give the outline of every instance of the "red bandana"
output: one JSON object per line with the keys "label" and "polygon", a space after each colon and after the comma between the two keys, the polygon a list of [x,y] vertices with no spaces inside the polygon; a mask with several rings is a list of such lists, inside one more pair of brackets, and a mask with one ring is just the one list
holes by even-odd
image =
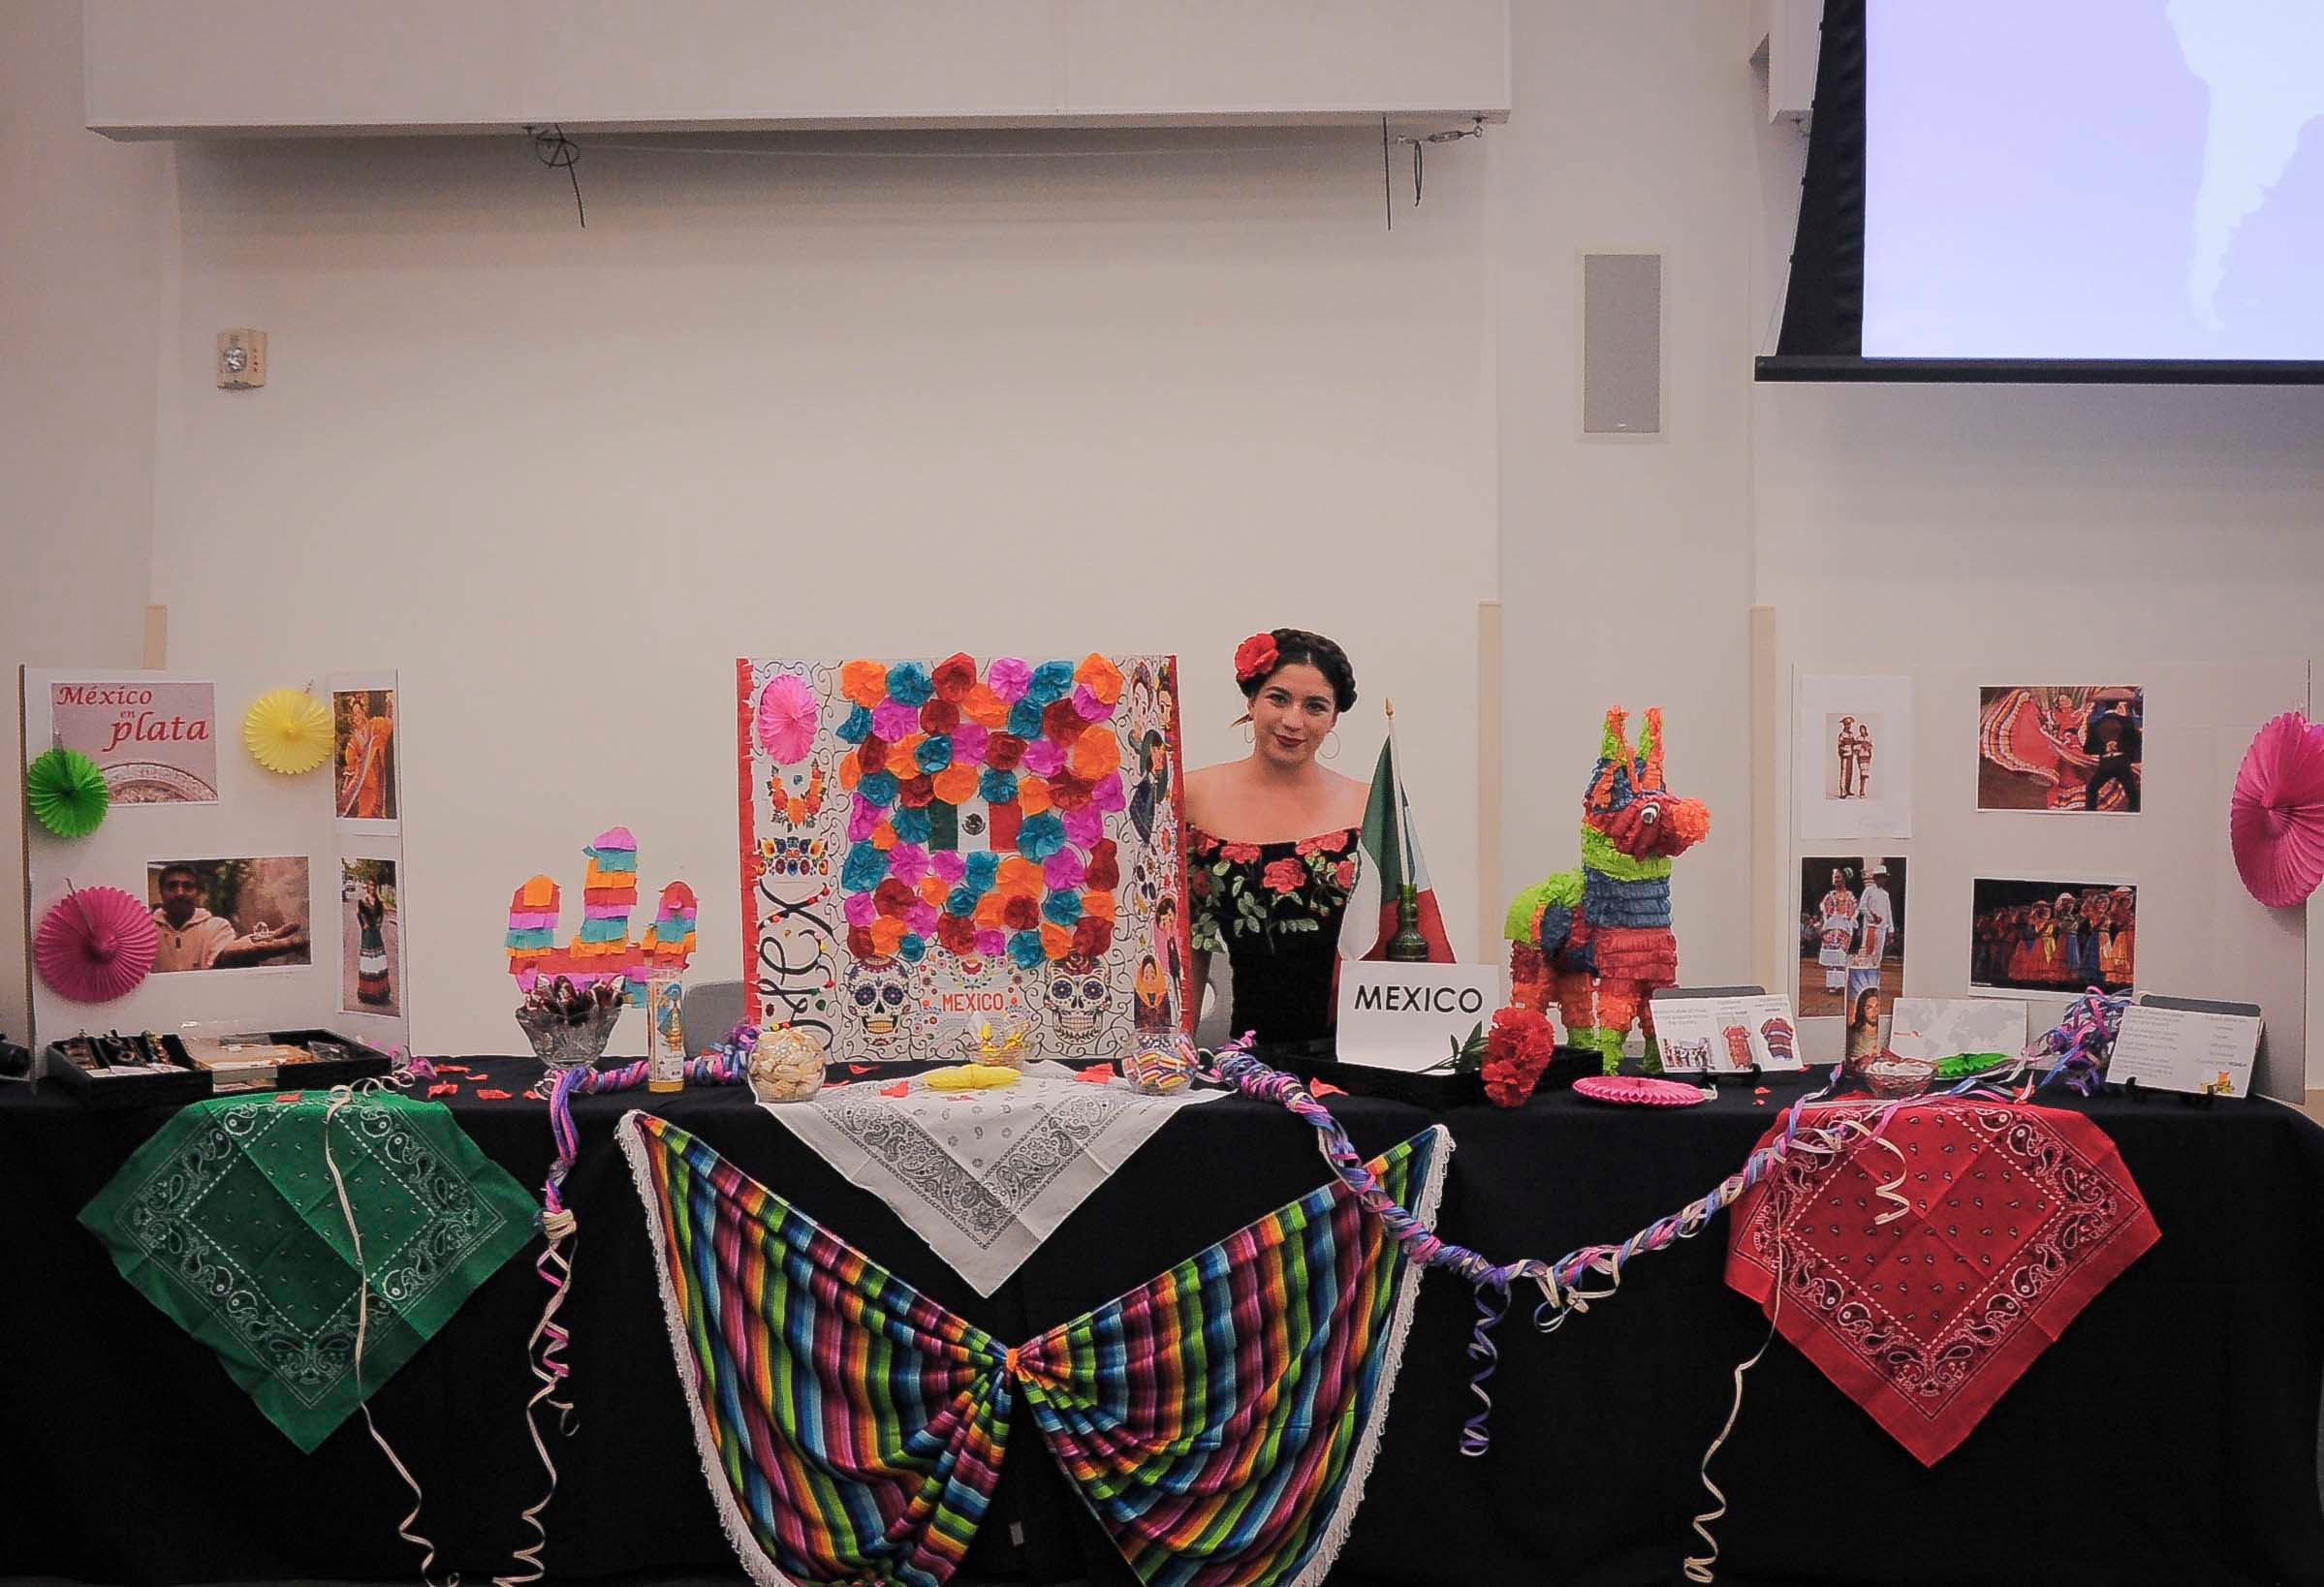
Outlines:
{"label": "red bandana", "polygon": [[[2158,1229],[2109,1137],[2082,1113],[2041,1107],[1933,1102],[1897,1107],[1879,1135],[1896,1148],[1862,1139],[1837,1162],[1797,1152],[1737,1202],[1731,1235],[1727,1282],[1775,1315],[1780,1331],[1927,1466],[1948,1454],[2088,1302],[2156,1240]],[[1883,1104],[1849,1103],[1809,1109],[1804,1122],[1854,1117],[1875,1126]],[[1884,1226],[1874,1223],[1900,1194],[1910,1211]],[[1779,1310],[1772,1304],[1778,1248],[1785,1287]],[[1772,1145],[1784,1132],[1778,1122],[1760,1142]]]}

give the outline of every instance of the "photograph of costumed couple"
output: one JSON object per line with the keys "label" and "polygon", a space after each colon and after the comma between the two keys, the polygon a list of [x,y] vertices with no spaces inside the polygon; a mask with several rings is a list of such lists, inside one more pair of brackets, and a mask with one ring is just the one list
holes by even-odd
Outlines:
{"label": "photograph of costumed couple", "polygon": [[2070,686],[1996,686],[1980,690],[1978,808],[1982,810],[2030,810],[2134,814],[2140,811],[2143,763],[2144,688],[2124,685]]}
{"label": "photograph of costumed couple", "polygon": [[1852,1031],[1860,1024],[1874,1027],[1903,990],[1905,949],[1904,914],[1907,863],[1903,857],[1803,857],[1800,876],[1800,964],[1795,1011],[1800,1017],[1846,1016]]}
{"label": "photograph of costumed couple", "polygon": [[1879,716],[1833,713],[1826,716],[1826,742],[1831,745],[1825,779],[1825,797],[1840,799],[1870,798],[1875,749],[1881,727]]}

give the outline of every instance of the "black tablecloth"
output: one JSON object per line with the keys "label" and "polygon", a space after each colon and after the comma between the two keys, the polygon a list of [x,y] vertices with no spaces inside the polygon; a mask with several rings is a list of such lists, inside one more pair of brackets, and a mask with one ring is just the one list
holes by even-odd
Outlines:
{"label": "black tablecloth", "polygon": [[[2163,1101],[2081,1103],[2114,1137],[2158,1220],[2162,1240],[2087,1308],[1953,1455],[1927,1471],[1782,1340],[1769,1350],[1714,1472],[1733,1508],[1719,1527],[1721,1582],[2324,1582],[2315,1457],[2324,1343],[2324,1131],[2294,1111],[2256,1100],[2200,1108]],[[0,1573],[55,1572],[94,1581],[409,1577],[417,1558],[393,1534],[407,1496],[356,1418],[301,1457],[200,1346],[122,1282],[75,1215],[164,1115],[90,1113],[47,1087],[0,1087],[0,1327],[12,1348],[0,1395]],[[1692,1547],[1699,1456],[1727,1412],[1731,1368],[1764,1337],[1764,1318],[1722,1283],[1725,1219],[1696,1241],[1636,1261],[1617,1295],[1542,1340],[1519,1304],[1500,1330],[1491,1454],[1461,1458],[1472,1292],[1444,1274],[1427,1279],[1378,1461],[1335,1582],[1668,1582]],[[978,1297],[876,1198],[846,1183],[738,1090],[703,1088],[653,1105],[949,1308],[1012,1341],[1097,1304],[1322,1181],[1311,1131],[1277,1108],[1230,1098],[1179,1112],[990,1298]],[[641,1211],[611,1130],[636,1093],[581,1102],[581,1161],[566,1191],[581,1224],[569,1322],[581,1427],[553,1447],[564,1479],[548,1516],[558,1577],[734,1567],[699,1469],[661,1320]],[[1500,1260],[1619,1239],[1731,1173],[1791,1093],[1730,1088],[1714,1105],[1668,1112],[1602,1108],[1558,1092],[1515,1111],[1332,1098],[1359,1147],[1377,1151],[1441,1118],[1457,1141],[1439,1227]],[[493,1277],[371,1402],[380,1425],[427,1488],[421,1529],[472,1579],[504,1568],[542,1478],[520,1419],[532,1384],[520,1354],[546,1291],[523,1257]],[[1014,1443],[971,1571],[1036,1582],[1130,1580],[1027,1427]],[[483,1150],[537,1186],[551,1156],[542,1104],[460,1097],[452,1105]],[[530,1062],[500,1069],[520,1091]]]}

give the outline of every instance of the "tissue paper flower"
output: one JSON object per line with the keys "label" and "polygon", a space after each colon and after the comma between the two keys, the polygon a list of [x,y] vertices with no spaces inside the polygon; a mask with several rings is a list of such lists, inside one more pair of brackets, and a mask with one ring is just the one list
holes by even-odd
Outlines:
{"label": "tissue paper flower", "polygon": [[953,754],[955,762],[976,764],[984,762],[990,739],[989,730],[973,721],[962,721],[950,730],[953,742]]}
{"label": "tissue paper flower", "polygon": [[936,696],[921,706],[918,719],[921,729],[927,733],[950,733],[960,722],[961,714],[957,703]]}
{"label": "tissue paper flower", "polygon": [[1033,670],[1024,698],[1035,700],[1044,707],[1062,699],[1074,683],[1072,666],[1061,660],[1051,660],[1043,663]]}
{"label": "tissue paper flower", "polygon": [[1018,848],[1021,855],[1034,861],[1044,861],[1058,851],[1064,844],[1064,828],[1061,819],[1053,813],[1045,812],[1026,818],[1021,825],[1018,839]]}
{"label": "tissue paper flower", "polygon": [[1028,744],[1023,754],[1022,763],[1025,770],[1043,778],[1053,777],[1062,769],[1064,762],[1064,752],[1058,744],[1046,738],[1040,738]]}
{"label": "tissue paper flower", "polygon": [[994,660],[988,669],[987,682],[992,693],[1003,701],[1014,703],[1022,698],[1029,684],[1031,672],[1025,661],[1013,657],[1001,657]]}
{"label": "tissue paper flower", "polygon": [[933,779],[933,792],[937,801],[956,806],[970,801],[976,796],[980,786],[980,775],[977,766],[957,761],[937,773]]}
{"label": "tissue paper flower", "polygon": [[1010,733],[1003,732],[991,735],[988,743],[984,759],[989,769],[1000,771],[1012,771],[1020,764],[1029,745],[1023,737]]}
{"label": "tissue paper flower", "polygon": [[110,803],[110,792],[98,763],[79,751],[54,747],[36,757],[26,767],[25,802],[32,815],[48,831],[60,837],[77,839],[87,835],[101,825]]}
{"label": "tissue paper flower", "polygon": [[918,707],[896,700],[884,700],[872,709],[873,733],[891,743],[898,742],[918,731]]}
{"label": "tissue paper flower", "polygon": [[1040,936],[1029,930],[1017,930],[1008,938],[1008,953],[1012,961],[1019,969],[1029,971],[1040,967],[1046,958]]}
{"label": "tissue paper flower", "polygon": [[1112,707],[1110,703],[1103,700],[1083,683],[1076,686],[1070,698],[1070,701],[1076,713],[1085,721],[1093,723],[1103,721],[1111,715]]}
{"label": "tissue paper flower", "polygon": [[957,705],[971,693],[977,681],[974,660],[965,653],[957,653],[937,665],[932,673],[931,681],[936,697]]}
{"label": "tissue paper flower", "polygon": [[1063,848],[1049,856],[1043,864],[1046,885],[1054,891],[1069,891],[1079,889],[1083,884],[1085,877],[1085,862],[1082,856],[1070,848]]}
{"label": "tissue paper flower", "polygon": [[1090,959],[1101,958],[1112,943],[1113,920],[1086,914],[1075,926],[1072,942],[1073,951]]}
{"label": "tissue paper flower", "polygon": [[1018,700],[1011,708],[1005,724],[1010,734],[1030,741],[1042,737],[1042,706],[1028,697]]}
{"label": "tissue paper flower", "polygon": [[1042,914],[1050,921],[1063,927],[1071,927],[1081,919],[1083,912],[1081,900],[1077,894],[1067,891],[1050,893],[1043,905]]}
{"label": "tissue paper flower", "polygon": [[861,703],[852,705],[848,715],[835,731],[835,734],[841,741],[851,744],[860,744],[871,734],[873,723],[871,711]]}
{"label": "tissue paper flower", "polygon": [[1075,675],[1078,682],[1084,686],[1100,700],[1110,707],[1118,700],[1123,684],[1122,674],[1109,659],[1101,654],[1093,653],[1083,659]]}
{"label": "tissue paper flower", "polygon": [[931,696],[932,688],[929,670],[925,664],[909,661],[898,663],[889,669],[886,680],[888,693],[891,699],[916,710]]}
{"label": "tissue paper flower", "polygon": [[2269,721],[2258,731],[2241,765],[2230,797],[2230,845],[2241,879],[2256,900],[2271,908],[2294,908],[2306,901],[2324,878],[2324,727],[2309,723],[2302,712],[2287,712]]}
{"label": "tissue paper flower", "polygon": [[888,692],[888,671],[875,662],[858,660],[846,663],[841,669],[841,690],[844,696],[858,705],[868,708],[877,706],[886,699]]}
{"label": "tissue paper flower", "polygon": [[1111,773],[1097,780],[1092,792],[1092,803],[1100,812],[1115,813],[1127,808],[1122,781],[1118,773]]}
{"label": "tissue paper flower", "polygon": [[974,687],[960,702],[961,711],[967,719],[989,730],[998,730],[1006,724],[1011,710],[1011,702],[1003,700],[988,685],[980,683]]}
{"label": "tissue paper flower", "polygon": [[802,762],[812,748],[820,714],[814,695],[803,679],[787,673],[770,678],[761,693],[756,719],[757,737],[764,752],[778,764],[789,765]]}
{"label": "tissue paper flower", "polygon": [[940,850],[929,854],[930,871],[949,885],[958,884],[962,881],[967,867],[965,857],[956,850]]}
{"label": "tissue paper flower", "polygon": [[895,811],[890,823],[899,842],[926,845],[932,834],[932,823],[926,808],[905,807]]}
{"label": "tissue paper flower", "polygon": [[1074,742],[1071,757],[1074,773],[1093,782],[1117,769],[1120,764],[1120,743],[1110,727],[1101,725],[1088,728]]}
{"label": "tissue paper flower", "polygon": [[329,709],[303,689],[281,688],[269,692],[253,703],[244,720],[244,741],[251,755],[266,770],[284,775],[298,775],[315,769],[329,758],[332,743],[332,724]]}
{"label": "tissue paper flower", "polygon": [[880,913],[872,893],[865,892],[853,892],[846,896],[842,908],[844,918],[850,926],[868,926]]}

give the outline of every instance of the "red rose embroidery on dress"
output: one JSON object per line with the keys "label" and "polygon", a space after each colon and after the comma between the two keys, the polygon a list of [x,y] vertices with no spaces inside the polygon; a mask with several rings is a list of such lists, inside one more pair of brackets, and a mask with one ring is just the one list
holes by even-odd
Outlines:
{"label": "red rose embroidery on dress", "polygon": [[1262,881],[1270,889],[1279,893],[1290,893],[1298,890],[1306,879],[1305,869],[1296,858],[1284,857],[1271,862],[1264,871]]}

